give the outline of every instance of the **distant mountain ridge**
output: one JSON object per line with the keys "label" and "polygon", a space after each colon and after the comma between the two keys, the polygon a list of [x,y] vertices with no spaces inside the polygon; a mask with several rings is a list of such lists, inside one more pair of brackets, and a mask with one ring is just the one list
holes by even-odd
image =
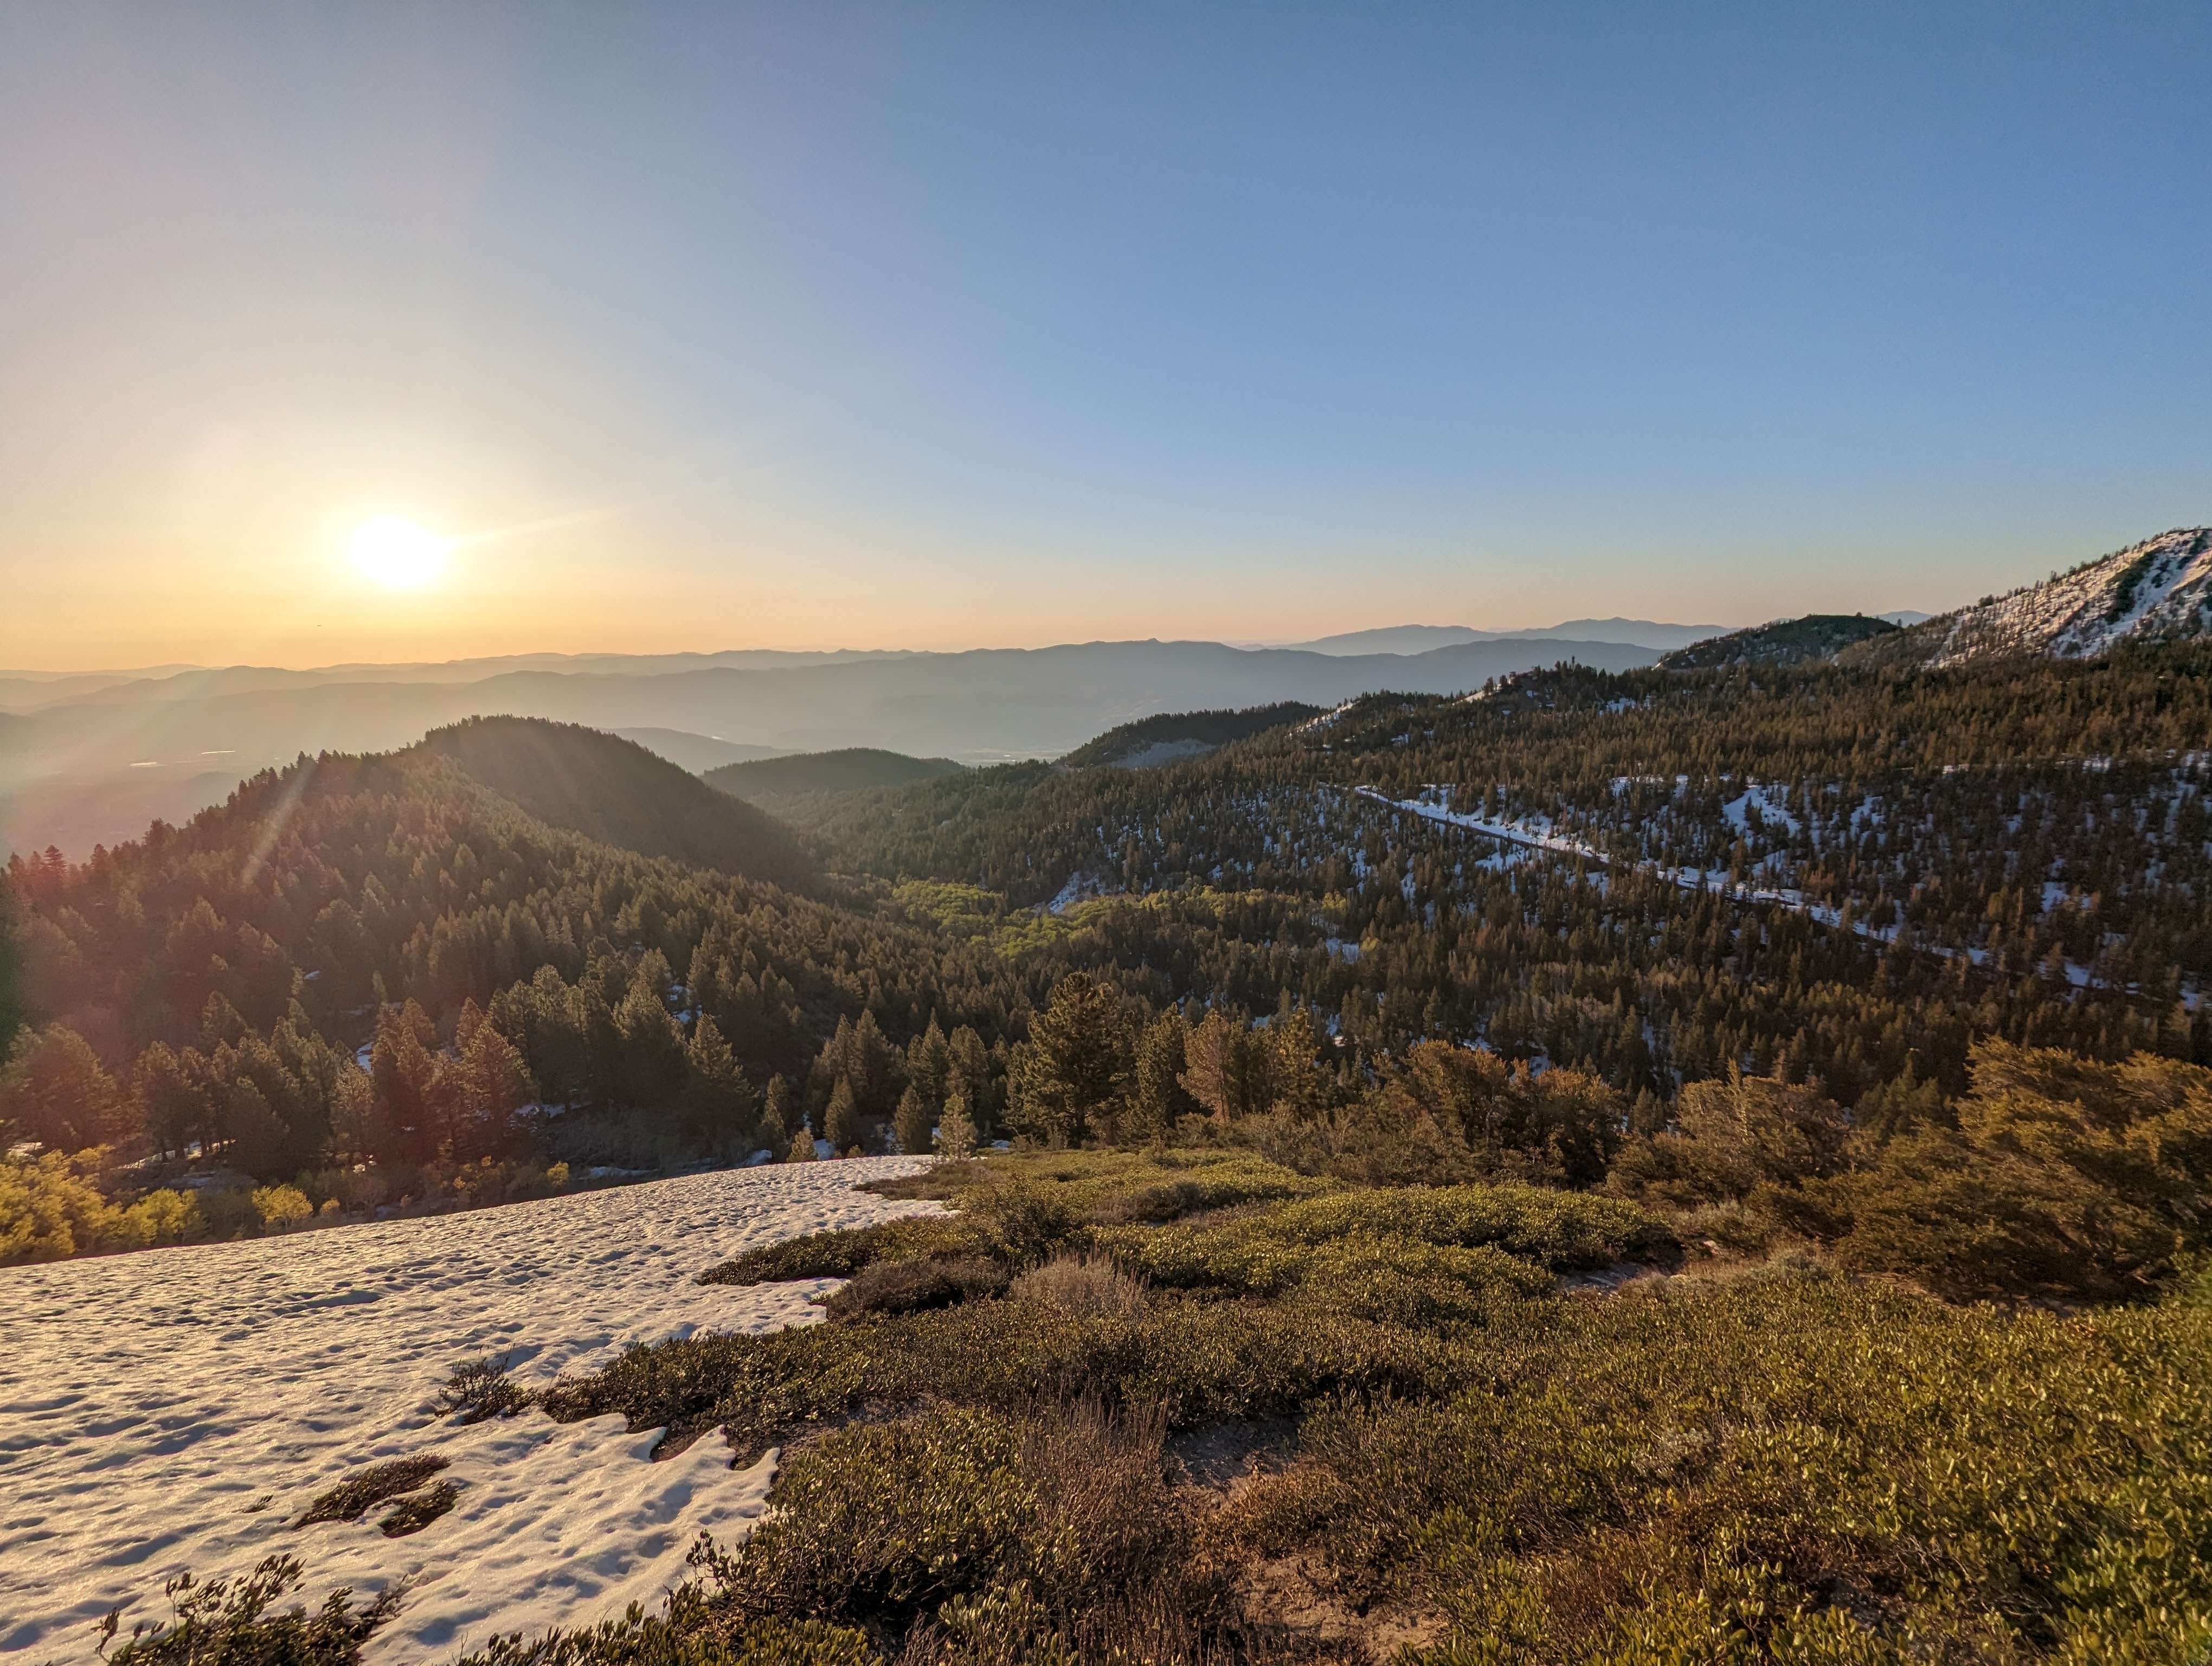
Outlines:
{"label": "distant mountain ridge", "polygon": [[782,749],[726,741],[719,738],[665,727],[637,727],[617,728],[612,732],[699,775],[721,766],[785,756]]}
{"label": "distant mountain ridge", "polygon": [[1884,619],[1867,615],[1815,615],[1775,622],[1702,641],[1669,653],[1656,662],[1664,670],[1695,670],[1752,664],[1794,665],[1814,660],[1833,658],[1855,645],[1900,633],[1902,628]]}
{"label": "distant mountain ridge", "polygon": [[2199,526],[2173,529],[2038,583],[1926,621],[1847,654],[1850,662],[1875,666],[1943,666],[1974,660],[2021,654],[2093,660],[2125,644],[2195,640],[2212,635],[2212,528]]}
{"label": "distant mountain ridge", "polygon": [[1650,664],[1654,650],[1616,644],[1516,639],[1456,644],[1416,655],[1331,655],[1188,641],[1089,642],[1043,648],[817,657],[807,664],[720,665],[641,672],[507,671],[477,680],[313,682],[239,687],[259,676],[169,678],[167,697],[148,697],[145,684],[0,716],[0,852],[63,842],[76,854],[142,832],[150,813],[175,821],[221,798],[201,778],[228,772],[230,782],[323,751],[371,754],[407,746],[428,732],[473,716],[510,714],[641,733],[696,767],[702,747],[666,739],[672,732],[785,753],[866,747],[972,763],[1055,757],[1118,725],[1164,711],[1240,709],[1288,699],[1325,707],[1370,691],[1453,692],[1480,688],[1486,679],[1568,660],[1612,671]]}
{"label": "distant mountain ridge", "polygon": [[1492,630],[1455,625],[1411,624],[1341,633],[1305,642],[1276,645],[1286,651],[1310,652],[1335,655],[1386,654],[1415,655],[1442,648],[1477,641],[1492,642],[1571,641],[1667,650],[1729,632],[1734,627],[1717,624],[1680,624],[1615,617],[1571,620],[1555,626],[1507,630]]}
{"label": "distant mountain ridge", "polygon": [[731,763],[706,771],[703,778],[716,789],[751,803],[762,803],[795,794],[855,791],[899,785],[961,773],[965,766],[946,758],[919,758],[877,748],[848,748],[820,752],[790,753],[772,758]]}

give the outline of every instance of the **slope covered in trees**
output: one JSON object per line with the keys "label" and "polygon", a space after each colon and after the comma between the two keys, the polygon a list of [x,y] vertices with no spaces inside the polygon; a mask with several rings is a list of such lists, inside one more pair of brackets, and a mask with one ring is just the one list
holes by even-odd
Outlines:
{"label": "slope covered in trees", "polygon": [[1230,743],[1320,715],[1319,708],[1289,702],[1239,710],[1160,714],[1117,727],[1063,756],[1060,762],[1069,769],[1105,764],[1128,766],[1169,762],[1179,757],[1200,755]]}
{"label": "slope covered in trees", "polygon": [[1658,662],[1662,669],[1692,670],[1752,664],[1790,665],[1835,657],[1840,650],[1894,632],[1899,628],[1885,620],[1863,615],[1806,615],[1715,637],[1668,652]]}
{"label": "slope covered in trees", "polygon": [[[1172,1138],[1188,1125],[1256,1129],[1285,1105],[1335,1130],[1280,1133],[1279,1153],[1347,1177],[1461,1172],[1424,1133],[1451,1120],[1395,1087],[1426,1045],[1470,1045],[1552,1082],[1577,1110],[1515,1111],[1547,1141],[1546,1178],[1584,1185],[1608,1171],[1620,1128],[1663,1129],[1692,1085],[1745,1075],[1808,1088],[1863,1122],[1911,1123],[1961,1099],[1982,1043],[2212,1063],[2199,991],[2212,970],[2212,835],[2200,795],[2212,714],[2203,649],[2171,646],[2089,664],[2026,660],[1903,676],[1824,665],[1610,674],[1566,665],[1459,697],[1378,696],[1151,770],[1020,764],[810,800],[804,830],[828,866],[808,895],[744,873],[641,854],[695,847],[705,793],[758,852],[797,848],[772,820],[617,741],[551,725],[472,724],[385,758],[327,757],[254,781],[228,806],[81,866],[19,862],[11,875],[30,1018],[4,1104],[19,1132],[53,1147],[219,1163],[266,1185],[366,1163],[400,1177],[462,1162],[632,1161],[787,1151],[801,1125],[836,1146],[927,1144],[951,1109],[980,1136]],[[1077,988],[1095,990],[1065,1046],[1040,1013]],[[620,805],[582,803],[611,781]]]}
{"label": "slope covered in trees", "polygon": [[787,885],[803,885],[811,875],[807,858],[781,824],[746,805],[707,789],[690,773],[636,743],[583,727],[532,719],[492,717],[471,719],[428,733],[418,748],[426,754],[453,758],[469,776],[541,822],[629,850]]}
{"label": "slope covered in trees", "polygon": [[765,802],[796,794],[845,792],[900,785],[959,773],[964,766],[946,758],[914,758],[904,754],[872,748],[851,748],[823,752],[804,752],[723,765],[707,771],[704,778],[720,790],[745,801]]}

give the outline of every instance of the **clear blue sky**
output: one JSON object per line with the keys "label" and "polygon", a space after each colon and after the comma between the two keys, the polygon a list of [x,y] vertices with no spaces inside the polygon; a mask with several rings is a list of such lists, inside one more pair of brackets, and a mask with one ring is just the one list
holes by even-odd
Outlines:
{"label": "clear blue sky", "polygon": [[[0,13],[0,664],[799,644],[947,647],[1149,635],[1281,638],[1411,620],[1509,626],[1594,613],[1741,622],[1811,609],[1951,605],[2179,524],[2212,520],[2212,7],[569,4],[12,7]],[[370,597],[331,575],[346,528],[375,513],[474,538],[434,592]]]}

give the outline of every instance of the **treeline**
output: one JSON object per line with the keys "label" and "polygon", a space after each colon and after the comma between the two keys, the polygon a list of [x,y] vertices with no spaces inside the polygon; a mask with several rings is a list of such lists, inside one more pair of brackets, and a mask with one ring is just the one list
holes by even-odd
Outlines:
{"label": "treeline", "polygon": [[1064,979],[1013,1058],[1008,1124],[1041,1145],[1240,1146],[1300,1172],[1379,1186],[1510,1182],[1608,1192],[1661,1209],[1691,1241],[1754,1257],[1790,1243],[1813,1244],[1853,1270],[1899,1274],[1954,1299],[2046,1295],[2107,1300],[2148,1292],[2192,1266],[2212,1237],[2212,1069],[2141,1054],[2115,1064],[1990,1040],[1972,1048],[1965,1092],[1954,1100],[1910,1072],[1863,1095],[1855,1113],[1812,1085],[1729,1070],[1686,1087],[1673,1105],[1625,1096],[1588,1071],[1516,1065],[1495,1052],[1425,1040],[1364,1073],[1346,1067],[1301,1009],[1256,1024],[1170,1011],[1147,1019],[1080,972]]}
{"label": "treeline", "polygon": [[225,806],[77,866],[52,856],[12,862],[5,890],[33,1024],[11,1026],[0,1105],[6,1136],[66,1153],[106,1147],[118,1187],[147,1186],[191,1166],[270,1183],[364,1164],[391,1173],[556,1160],[645,1167],[786,1152],[799,1128],[830,1128],[849,1143],[881,1144],[914,1071],[933,1081],[954,1058],[984,1127],[1001,1100],[1007,1050],[1030,1010],[1028,980],[997,954],[909,921],[871,897],[799,897],[763,883],[629,852],[545,825],[483,786],[450,757],[432,749],[393,758],[325,757],[257,778]]}
{"label": "treeline", "polygon": [[[1313,1007],[1367,1059],[1432,1037],[1485,1041],[1509,1055],[1591,1067],[1622,1090],[1661,1095],[1735,1067],[1822,1082],[1845,1104],[1909,1069],[1963,1092],[1970,1044],[1982,1036],[2114,1059],[2140,1049],[2206,1062],[2212,1043],[2196,995],[2212,968],[2212,828],[2202,800],[2211,708],[2201,648],[2138,650],[2096,665],[2034,661],[1902,677],[1817,666],[1614,675],[1571,666],[1506,680],[1469,699],[1376,696],[1317,723],[1274,731],[1200,760],[1147,771],[1012,768],[844,802],[814,822],[835,865],[890,879],[966,882],[1030,904],[1086,888],[1145,901],[1075,909],[1066,961],[1119,974],[1264,1011],[1288,998]],[[1589,860],[1439,824],[1352,793],[1359,786],[1580,846]]]}

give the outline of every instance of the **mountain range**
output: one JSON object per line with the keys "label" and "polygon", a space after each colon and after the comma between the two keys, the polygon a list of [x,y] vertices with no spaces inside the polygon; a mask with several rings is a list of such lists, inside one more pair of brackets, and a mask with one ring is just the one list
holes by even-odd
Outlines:
{"label": "mountain range", "polygon": [[1290,699],[1326,707],[1377,689],[1437,694],[1480,688],[1486,679],[1564,660],[1620,671],[1652,663],[1651,648],[1545,636],[1471,641],[1410,655],[1239,649],[1216,642],[1146,641],[958,653],[590,656],[559,664],[478,661],[455,667],[336,667],[309,672],[242,666],[116,681],[49,698],[57,680],[0,679],[14,709],[0,709],[0,847],[32,850],[52,843],[74,854],[140,833],[153,817],[175,821],[222,799],[239,780],[307,753],[386,751],[409,745],[430,730],[480,715],[533,716],[627,733],[689,769],[708,769],[771,754],[867,746],[971,763],[1057,756],[1118,725],[1163,712],[1248,708]]}
{"label": "mountain range", "polygon": [[1157,640],[963,652],[738,650],[715,654],[527,655],[427,664],[344,665],[314,669],[167,667],[70,675],[0,672],[0,848],[83,853],[221,800],[240,780],[306,753],[390,751],[440,727],[487,715],[534,716],[623,734],[696,774],[783,755],[863,748],[972,764],[1060,756],[1107,732],[1164,713],[1237,712],[1289,701],[1327,708],[1366,693],[1449,694],[1559,661],[1610,671],[1832,656],[1876,666],[1935,666],[2007,653],[2093,658],[2121,643],[2203,635],[2212,627],[2212,532],[2195,526],[2167,532],[2023,589],[1946,615],[1812,616],[1742,630],[1613,617],[1510,633],[1420,624],[1347,632],[1284,648]]}

